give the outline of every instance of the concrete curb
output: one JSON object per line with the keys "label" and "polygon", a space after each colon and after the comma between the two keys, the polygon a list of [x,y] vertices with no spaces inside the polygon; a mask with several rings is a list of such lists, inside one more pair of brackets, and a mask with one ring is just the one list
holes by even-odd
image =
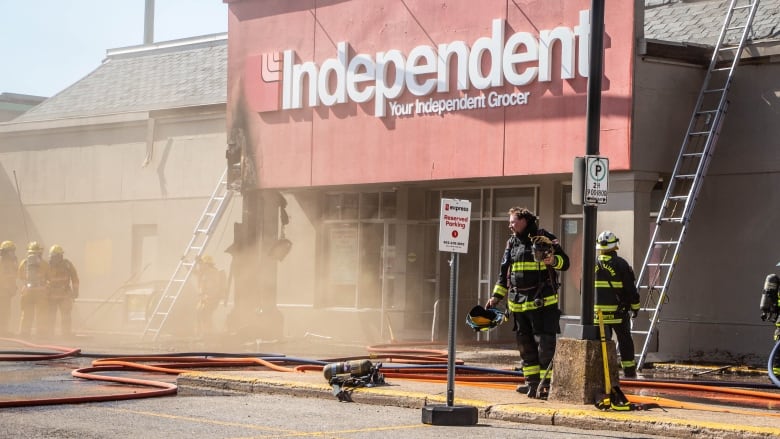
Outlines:
{"label": "concrete curb", "polygon": [[[515,403],[499,404],[478,399],[455,398],[454,404],[477,407],[481,419],[492,419],[530,424],[563,426],[587,430],[612,430],[671,437],[691,438],[689,437],[756,439],[780,437],[780,428],[733,424],[701,419],[670,417],[666,411],[656,412],[623,413],[599,411],[594,408],[542,407],[529,403]],[[322,381],[322,377],[298,376],[288,379],[213,373],[192,372],[179,375],[177,382],[180,394],[215,394],[248,393],[281,394],[292,396],[335,399],[331,387]],[[351,396],[356,403],[414,408],[421,408],[428,404],[446,404],[446,396],[442,394],[433,394],[404,390],[392,384],[388,386],[352,389]]]}

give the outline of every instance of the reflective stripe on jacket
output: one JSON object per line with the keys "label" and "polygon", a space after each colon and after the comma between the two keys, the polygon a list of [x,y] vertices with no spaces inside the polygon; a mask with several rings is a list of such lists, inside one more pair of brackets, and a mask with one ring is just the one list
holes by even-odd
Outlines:
{"label": "reflective stripe on jacket", "polygon": [[[509,238],[500,266],[499,276],[493,290],[493,295],[503,299],[508,295],[508,309],[513,312],[522,312],[532,310],[546,306],[556,305],[558,301],[557,287],[558,283],[556,270],[565,271],[569,266],[569,259],[558,242],[556,236],[540,228],[535,236],[542,235],[553,241],[554,261],[550,267],[542,262],[534,262],[531,235],[515,235]],[[534,303],[535,299],[540,299],[541,305]]]}
{"label": "reflective stripe on jacket", "polygon": [[52,295],[69,295],[74,289],[78,289],[79,283],[79,279],[74,266],[68,259],[62,259],[61,261],[55,262],[50,262],[49,267],[49,284]]}
{"label": "reflective stripe on jacket", "polygon": [[618,257],[616,251],[598,255],[598,259],[595,269],[595,289],[594,318],[598,319],[597,312],[600,308],[603,314],[604,323],[609,324],[621,323],[628,310],[640,310],[640,298],[635,285],[635,277],[632,269],[625,259]]}

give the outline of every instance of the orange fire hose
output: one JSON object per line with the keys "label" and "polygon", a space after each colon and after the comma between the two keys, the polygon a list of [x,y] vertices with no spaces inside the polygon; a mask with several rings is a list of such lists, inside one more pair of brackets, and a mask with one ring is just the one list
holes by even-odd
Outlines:
{"label": "orange fire hose", "polygon": [[[158,355],[105,358],[93,361],[92,367],[74,370],[71,376],[84,379],[113,382],[127,385],[153,387],[154,390],[119,394],[15,401],[0,401],[0,407],[25,406],[89,402],[141,398],[176,394],[176,384],[154,381],[102,375],[103,372],[136,370],[169,374],[179,374],[195,368],[258,366],[279,372],[295,372],[322,371],[323,365],[308,364],[289,367],[278,364],[285,359],[271,361],[253,357],[229,357],[211,358],[170,356]],[[696,384],[666,383],[641,380],[623,380],[620,384],[625,387],[688,390],[734,396],[741,400],[755,402],[780,401],[780,394],[732,388],[707,386]],[[379,358],[390,359],[394,363],[406,363],[427,364],[447,361],[446,353],[438,350],[393,349],[391,344],[371,347],[367,356],[350,358],[375,359]],[[455,380],[463,385],[505,389],[512,389],[515,384],[525,381],[521,376],[481,373],[459,369]],[[442,382],[446,380],[447,367],[418,368],[412,367],[403,368],[383,365],[382,372],[387,378],[418,380],[432,382]],[[666,398],[628,395],[629,401],[637,403],[653,403],[672,408],[684,408],[722,412],[763,415],[759,413],[704,404],[682,402]],[[0,354],[0,361],[38,361],[79,355],[82,350],[57,346],[38,345],[15,339],[0,339],[34,347],[60,351],[55,354],[9,356]],[[769,416],[780,416],[780,414],[765,414]],[[415,351],[423,355],[414,356]]]}

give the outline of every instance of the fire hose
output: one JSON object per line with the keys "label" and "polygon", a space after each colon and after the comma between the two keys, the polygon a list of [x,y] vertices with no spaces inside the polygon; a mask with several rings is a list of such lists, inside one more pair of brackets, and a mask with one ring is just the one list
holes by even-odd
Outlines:
{"label": "fire hose", "polygon": [[778,351],[780,351],[780,339],[775,344],[771,352],[770,353],[767,365],[768,373],[769,377],[772,382],[776,387],[780,388],[780,380],[776,375],[774,371],[775,359],[778,354]]}
{"label": "fire hose", "polygon": [[[283,372],[303,372],[311,370],[321,371],[331,362],[363,358],[372,360],[387,359],[381,370],[387,378],[406,379],[441,382],[447,372],[446,357],[441,351],[422,350],[423,355],[415,357],[414,350],[404,349],[393,350],[389,345],[378,348],[369,348],[370,354],[366,356],[321,360],[287,357],[280,354],[232,354],[203,352],[185,354],[111,356],[85,353],[78,349],[55,346],[39,346],[18,340],[2,339],[17,342],[34,348],[54,350],[58,353],[13,351],[13,356],[0,351],[0,361],[39,361],[70,356],[99,357],[90,367],[73,370],[72,376],[84,379],[106,381],[135,386],[154,387],[152,391],[139,392],[135,388],[131,393],[115,395],[85,396],[42,400],[10,401],[0,402],[0,407],[40,405],[141,398],[157,396],[174,395],[177,390],[176,384],[170,383],[102,375],[106,372],[137,370],[170,374],[178,374],[196,368],[258,367]],[[621,385],[628,388],[667,388],[682,391],[703,391],[710,394],[725,395],[718,398],[741,398],[759,401],[780,401],[780,394],[775,394],[741,389],[725,388],[729,383],[723,382],[699,382],[695,384],[670,380],[622,380]],[[492,368],[468,366],[459,360],[456,365],[457,381],[467,385],[512,389],[516,383],[524,381],[521,372]],[[628,395],[633,403],[649,399],[655,402],[662,401],[670,407],[687,407],[701,409],[704,404],[699,405],[654,397]],[[761,384],[730,383],[736,386],[757,388],[765,386]],[[771,363],[780,348],[778,343],[770,356]],[[774,384],[778,384],[770,368]],[[142,364],[142,362],[153,362],[156,364]]]}

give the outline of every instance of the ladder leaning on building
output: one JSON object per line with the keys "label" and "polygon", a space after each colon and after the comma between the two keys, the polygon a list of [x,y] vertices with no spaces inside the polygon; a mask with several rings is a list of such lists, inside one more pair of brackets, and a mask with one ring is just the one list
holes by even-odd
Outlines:
{"label": "ladder leaning on building", "polygon": [[191,274],[198,259],[203,253],[209,240],[231,199],[234,192],[228,187],[227,168],[220,178],[200,218],[196,224],[192,237],[177,265],[176,269],[168,282],[147,322],[142,338],[145,339],[149,336],[153,336],[152,340],[156,340],[163,328],[177,300],[181,294]]}
{"label": "ladder leaning on building", "polygon": [[638,355],[637,368],[641,369],[646,359],[650,343],[659,320],[661,308],[667,299],[672,276],[697,198],[714,150],[728,104],[727,97],[732,80],[753,22],[759,0],[730,0],[725,20],[704,80],[663,201],[641,270],[637,278],[637,289],[645,301],[640,311],[650,313],[649,326],[643,330],[637,329],[638,324],[632,320],[632,333],[643,337],[642,349]]}

